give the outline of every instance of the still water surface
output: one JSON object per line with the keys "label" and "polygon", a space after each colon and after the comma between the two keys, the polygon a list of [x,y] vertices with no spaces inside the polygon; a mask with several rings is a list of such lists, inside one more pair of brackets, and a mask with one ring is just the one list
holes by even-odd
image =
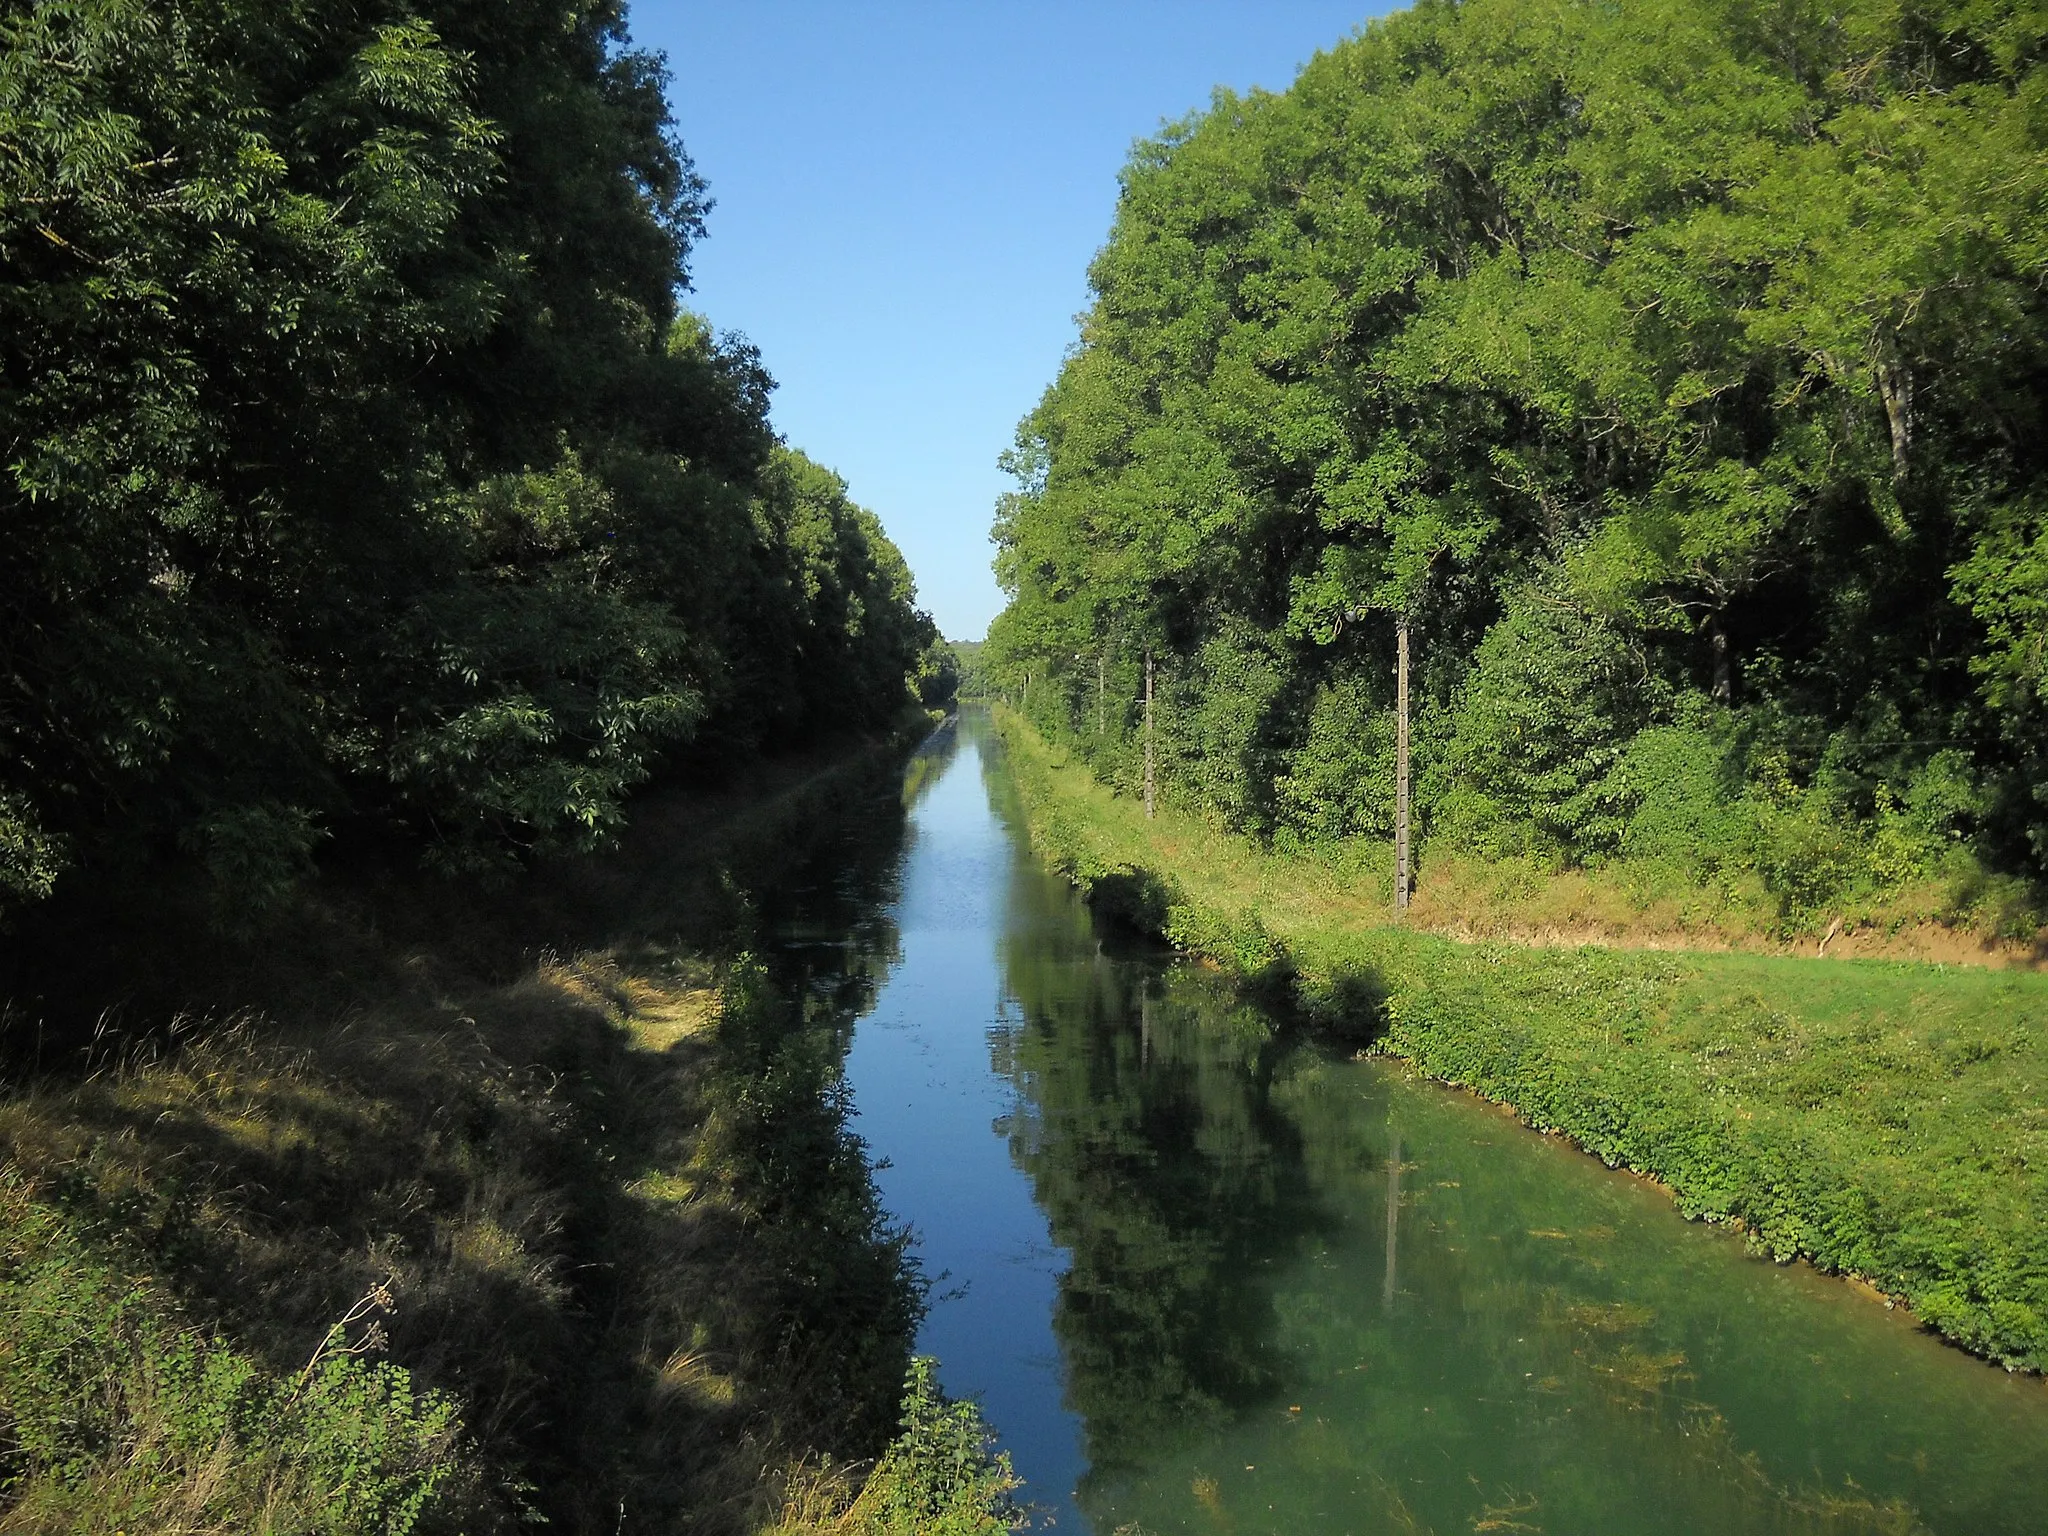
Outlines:
{"label": "still water surface", "polygon": [[[1207,969],[1100,933],[1068,887],[1036,865],[1019,837],[995,741],[974,715],[936,737],[910,766],[910,830],[889,880],[818,870],[814,887],[873,910],[817,977],[857,971],[880,989],[850,1035],[848,1079],[889,1209],[916,1228],[926,1269],[942,1281],[919,1347],[940,1357],[948,1390],[980,1398],[1041,1510],[1064,1530],[1220,1533],[2036,1533],[2048,1531],[2048,1386],[1964,1358],[1836,1281],[1748,1256],[1733,1234],[1684,1222],[1657,1191],[1385,1061],[1351,1061],[1284,1034]],[[777,928],[784,955],[801,954],[820,928],[793,912]]]}

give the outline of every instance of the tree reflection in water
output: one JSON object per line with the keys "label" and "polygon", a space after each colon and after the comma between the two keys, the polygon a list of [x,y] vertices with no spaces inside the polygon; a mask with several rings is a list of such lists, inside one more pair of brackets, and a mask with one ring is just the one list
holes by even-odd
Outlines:
{"label": "tree reflection in water", "polygon": [[[1098,931],[1069,892],[1023,858],[1011,870],[999,941],[1006,1001],[991,1060],[1015,1107],[997,1127],[1069,1261],[1052,1318],[1088,1463],[1078,1501],[1097,1531],[1580,1530],[1717,1533],[2013,1532],[2039,1529],[2039,1459],[2048,1452],[2048,1406],[2038,1390],[1938,1346],[1830,1280],[1748,1258],[1733,1235],[1685,1226],[1657,1194],[1471,1099],[1411,1078],[1394,1063],[1349,1061],[1301,1041],[1212,970]],[[988,774],[990,800],[1022,841],[1000,769]]]}
{"label": "tree reflection in water", "polygon": [[1017,1088],[1017,1110],[1004,1124],[1015,1162],[1028,1174],[1055,1241],[1072,1254],[1053,1319],[1068,1374],[1068,1405],[1082,1416],[1091,1479],[1145,1464],[1281,1393],[1292,1369],[1281,1348],[1270,1280],[1332,1225],[1310,1186],[1300,1129],[1275,1097],[1276,1081],[1298,1049],[1215,973],[1191,964],[1133,965],[1026,862],[1013,875],[1003,942],[1004,977],[1015,1003],[995,1044],[996,1066]]}

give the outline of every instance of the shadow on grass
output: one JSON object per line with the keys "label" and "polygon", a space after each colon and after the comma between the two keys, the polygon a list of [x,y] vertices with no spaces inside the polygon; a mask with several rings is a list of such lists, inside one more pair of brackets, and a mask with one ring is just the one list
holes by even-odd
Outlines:
{"label": "shadow on grass", "polygon": [[1086,885],[1086,898],[1091,908],[1102,920],[1148,938],[1164,938],[1174,902],[1173,891],[1163,877],[1152,871],[1127,867],[1099,874]]}
{"label": "shadow on grass", "polygon": [[[458,1403],[473,1464],[464,1499],[418,1528],[506,1529],[538,1515],[568,1530],[745,1530],[780,1501],[782,1468],[877,1455],[892,1432],[924,1284],[878,1203],[838,1075],[850,1011],[863,1006],[894,942],[873,917],[902,848],[901,754],[887,751],[834,767],[788,765],[777,782],[719,795],[665,795],[644,805],[627,851],[543,868],[509,890],[468,887],[400,872],[371,858],[332,868],[290,909],[234,942],[208,928],[199,894],[168,881],[82,892],[11,943],[0,1154],[33,1203],[164,1326],[226,1340],[261,1372],[286,1382],[352,1310],[343,1347],[385,1356]],[[741,955],[781,887],[828,887],[817,915],[842,951],[882,957],[827,990],[787,987]],[[38,1460],[8,1451],[0,1517],[65,1458],[133,1462],[147,1426],[127,1424]],[[0,1346],[0,1404],[23,1405],[38,1379]],[[208,1510],[225,1529],[259,1511]]]}
{"label": "shadow on grass", "polygon": [[1355,1049],[1369,1048],[1384,1037],[1389,1026],[1388,987],[1376,971],[1362,965],[1343,968],[1332,979],[1312,981],[1305,976],[1284,942],[1249,913],[1232,922],[1202,921],[1182,902],[1169,876],[1141,866],[1123,865],[1076,881],[1095,919],[1112,931],[1175,944],[1186,951],[1212,957],[1224,965],[1241,995],[1266,1011],[1288,1032],[1303,1031]]}

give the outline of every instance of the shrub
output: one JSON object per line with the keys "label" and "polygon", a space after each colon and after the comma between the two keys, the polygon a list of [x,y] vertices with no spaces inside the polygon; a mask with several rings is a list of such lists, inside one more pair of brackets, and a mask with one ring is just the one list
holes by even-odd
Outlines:
{"label": "shrub", "polygon": [[472,1472],[454,1406],[440,1394],[416,1392],[405,1369],[365,1357],[376,1333],[350,1341],[337,1326],[296,1376],[280,1377],[180,1319],[147,1281],[125,1277],[80,1244],[55,1213],[30,1200],[17,1179],[0,1175],[0,1524],[19,1531],[255,1531],[312,1536],[396,1536],[443,1527]]}
{"label": "shrub", "polygon": [[1265,830],[1270,820],[1270,788],[1280,761],[1278,744],[1273,741],[1270,716],[1285,685],[1285,676],[1273,653],[1271,639],[1246,626],[1236,626],[1207,643],[1189,668],[1171,675],[1165,700],[1156,710],[1156,727],[1174,777],[1190,788],[1199,800],[1219,811],[1231,825],[1247,830]]}
{"label": "shrub", "polygon": [[994,1451],[994,1437],[973,1401],[949,1401],[936,1382],[936,1361],[922,1356],[911,1360],[905,1383],[899,1432],[856,1493],[847,1466],[829,1463],[799,1470],[790,1480],[781,1517],[763,1536],[991,1536],[1025,1527],[1028,1521],[1013,1496],[1021,1486],[1007,1454]]}
{"label": "shrub", "polygon": [[1315,843],[1352,836],[1387,837],[1394,831],[1396,726],[1389,706],[1362,678],[1350,677],[1318,691],[1311,709],[1306,742],[1290,758],[1288,770],[1275,784],[1276,814],[1282,826]]}
{"label": "shrub", "polygon": [[1611,777],[1625,755],[1629,736],[1649,718],[1653,689],[1619,631],[1561,596],[1530,585],[1510,598],[1506,612],[1481,641],[1457,704],[1446,758],[1450,781],[1438,802],[1435,824],[1451,841],[1487,854],[1549,850],[1582,855],[1612,850],[1622,839],[1627,823]]}
{"label": "shrub", "polygon": [[1007,1453],[995,1452],[993,1435],[973,1401],[948,1401],[937,1384],[935,1359],[920,1356],[912,1362],[905,1390],[901,1431],[874,1471],[859,1503],[874,1511],[866,1529],[892,1536],[986,1536],[1015,1529],[1021,1523],[1012,1495],[1020,1486]]}
{"label": "shrub", "polygon": [[1628,745],[1608,784],[1614,801],[1629,808],[1619,847],[1624,854],[1667,863],[1708,879],[1727,867],[1748,865],[1754,853],[1755,820],[1745,803],[1726,746],[1696,725],[1655,726],[1639,734]]}

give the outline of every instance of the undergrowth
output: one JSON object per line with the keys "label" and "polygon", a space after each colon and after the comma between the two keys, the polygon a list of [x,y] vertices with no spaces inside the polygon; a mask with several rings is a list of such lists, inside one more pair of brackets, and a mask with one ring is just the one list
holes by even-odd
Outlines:
{"label": "undergrowth", "polygon": [[479,1460],[460,1440],[456,1403],[443,1393],[417,1391],[407,1370],[364,1355],[377,1338],[338,1320],[296,1372],[277,1373],[184,1320],[174,1302],[145,1279],[118,1274],[81,1242],[59,1212],[32,1199],[18,1176],[0,1175],[0,1369],[0,1530],[25,1533],[208,1532],[407,1533],[459,1529],[461,1515],[479,1514]]}
{"label": "undergrowth", "polygon": [[948,1401],[938,1386],[935,1360],[920,1356],[913,1361],[904,1396],[899,1434],[863,1482],[856,1483],[839,1470],[827,1466],[793,1482],[781,1520],[762,1536],[993,1536],[1022,1527],[1026,1516],[1014,1498],[1021,1485],[1006,1454],[995,1451],[993,1436],[973,1402]]}
{"label": "undergrowth", "polygon": [[[754,905],[848,818],[869,832],[856,857],[886,872],[900,835],[900,756],[889,753],[727,794],[646,803],[622,854],[548,867],[509,891],[337,869],[262,931],[223,941],[175,888],[130,889],[99,911],[54,913],[49,930],[16,936],[0,1085],[0,1532],[488,1533],[543,1522],[560,1531],[747,1532],[782,1521],[790,1490],[825,1465],[850,1504],[878,1476],[876,1499],[926,1464],[929,1435],[898,1423],[905,1389],[936,1403],[909,1355],[925,1292],[905,1233],[887,1221],[848,1118],[840,1067],[846,1023],[872,992],[857,975],[833,995],[785,983],[747,953]],[[980,1530],[937,1510],[885,1530]]]}
{"label": "undergrowth", "polygon": [[1661,1179],[1689,1215],[1739,1222],[1758,1250],[1869,1280],[1956,1343],[2017,1368],[2048,1369],[2048,979],[2037,972],[1914,963],[1455,942],[1364,915],[1339,862],[1275,860],[1241,839],[1168,811],[1148,823],[1136,801],[1114,796],[1006,713],[998,718],[1035,847],[1104,907],[1289,995],[1327,1030],[1408,1058],[1426,1072],[1514,1108],[1529,1125],[1566,1135],[1605,1160]]}
{"label": "undergrowth", "polygon": [[[1516,731],[1505,727],[1418,767],[1416,877],[1410,923],[1457,936],[1706,947],[2025,963],[2048,961],[2048,895],[2023,875],[1995,868],[1962,829],[1981,809],[1952,753],[1941,753],[1898,785],[1838,770],[1799,780],[1782,753],[1757,747],[1748,779],[1728,767],[1732,744],[1698,728],[1645,730],[1575,802],[1583,815],[1548,821]],[[1392,899],[1392,726],[1385,710],[1353,710],[1316,725],[1311,743],[1275,785],[1276,806],[1260,813],[1250,790],[1224,793],[1212,775],[1184,783],[1162,769],[1161,803],[1196,821],[1246,835],[1235,841],[1258,862],[1297,884],[1341,870],[1346,900],[1382,913]],[[1085,766],[1094,778],[1135,799],[1142,760],[1132,741],[1064,729],[1041,708],[1029,722],[1056,760]],[[1522,786],[1503,800],[1475,787],[1506,776]]]}

